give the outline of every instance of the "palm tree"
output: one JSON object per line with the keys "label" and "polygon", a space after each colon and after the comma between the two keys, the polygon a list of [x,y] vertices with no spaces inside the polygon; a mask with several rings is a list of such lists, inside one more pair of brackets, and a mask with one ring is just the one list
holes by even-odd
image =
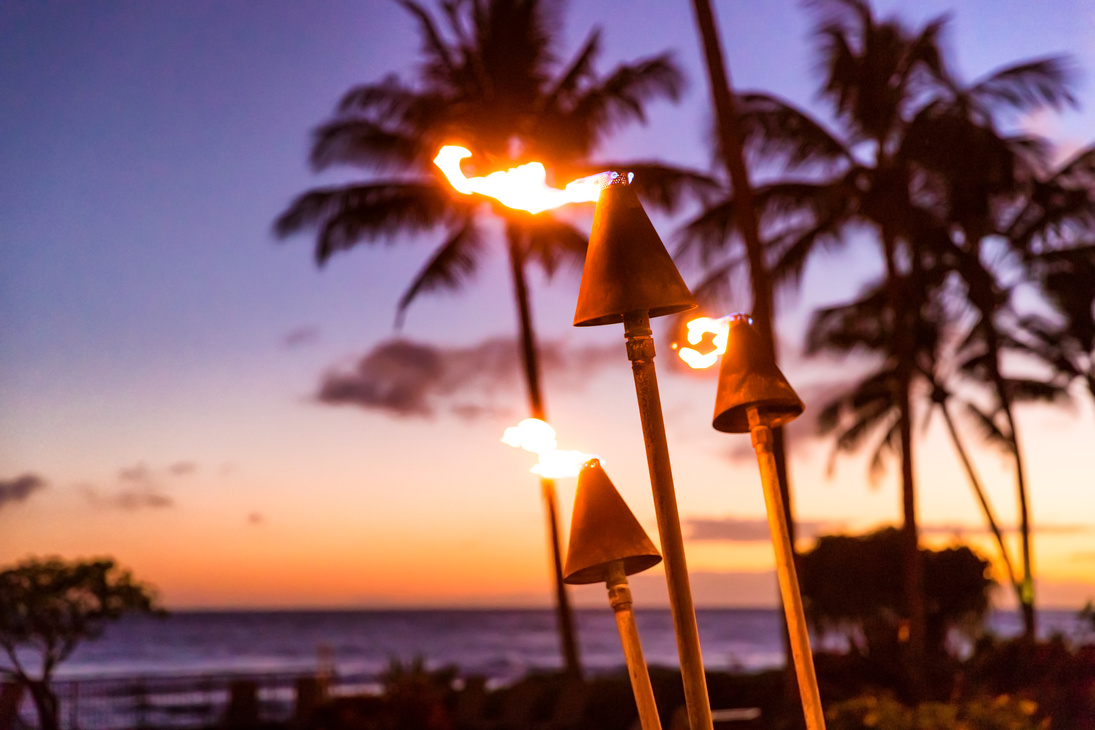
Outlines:
{"label": "palm tree", "polygon": [[1024,254],[1026,266],[1033,280],[1054,310],[1053,316],[1034,314],[1021,318],[1008,346],[1038,357],[1049,366],[1058,383],[1065,386],[1077,380],[1084,383],[1091,397],[1095,399],[1095,248],[1095,146],[1088,146],[1048,175],[1034,180],[1023,207],[1005,232],[1010,242]]}
{"label": "palm tree", "polygon": [[[911,376],[908,308],[903,300],[901,260],[910,258],[909,220],[913,206],[908,192],[909,168],[900,151],[908,121],[908,108],[941,76],[937,37],[943,21],[934,21],[917,33],[911,33],[894,20],[878,24],[865,0],[832,0],[823,5],[826,12],[818,28],[825,79],[822,93],[833,105],[844,134],[836,135],[788,104],[768,95],[749,95],[742,98],[743,122],[756,150],[771,159],[781,155],[790,166],[821,164],[828,176],[759,187],[756,200],[768,225],[768,244],[781,256],[774,269],[785,278],[801,272],[807,256],[820,243],[840,242],[845,228],[865,222],[878,234],[886,267],[888,306],[884,315],[892,321],[894,368],[889,382],[897,409],[896,433],[900,447],[907,599],[910,618],[910,646],[914,665],[923,651],[924,623],[912,465],[912,424],[908,393]],[[685,230],[709,247],[724,245],[716,233],[738,209],[734,200],[707,211]],[[811,218],[805,225],[801,214],[793,216],[795,224],[781,231],[771,221],[797,209]]]}
{"label": "palm tree", "polygon": [[[949,225],[953,235],[937,239],[944,245],[938,253],[965,284],[965,301],[977,317],[965,344],[969,355],[961,368],[991,386],[997,404],[993,414],[981,414],[981,421],[1013,457],[1019,508],[1023,574],[1020,604],[1026,637],[1033,639],[1036,631],[1030,529],[1026,476],[1013,405],[1019,398],[1054,397],[1057,391],[1049,384],[1007,378],[1002,371],[1002,356],[1010,321],[1009,290],[1002,286],[985,250],[992,241],[1001,239],[1009,212],[1027,194],[1031,182],[1047,157],[1046,145],[1034,137],[1003,135],[994,120],[999,111],[1023,112],[1047,106],[1057,109],[1074,101],[1068,89],[1069,68],[1061,58],[1052,58],[1011,65],[965,88],[949,75],[942,77],[949,92],[922,107],[910,125],[907,152],[922,170],[916,193]],[[1015,252],[1015,242],[1003,239]]]}
{"label": "palm tree", "polygon": [[[830,462],[840,453],[858,450],[875,433],[881,431],[883,436],[876,438],[869,465],[872,480],[882,472],[886,457],[897,452],[900,437],[899,414],[893,404],[891,395],[896,374],[896,363],[892,352],[886,354],[894,339],[885,329],[884,311],[888,301],[882,285],[876,285],[852,303],[820,310],[814,315],[807,344],[809,354],[825,352],[844,355],[860,350],[880,359],[880,364],[862,380],[823,406],[818,421],[821,433],[836,435]],[[921,269],[921,277],[914,289],[918,294],[914,305],[920,310],[914,340],[913,370],[920,383],[914,383],[913,391],[924,395],[931,402],[924,419],[925,429],[934,410],[939,411],[975,495],[998,546],[1005,573],[1018,598],[1022,600],[1024,585],[1016,576],[1002,532],[959,432],[950,404],[956,398],[955,389],[947,383],[962,372],[960,365],[965,356],[956,340],[965,340],[958,331],[962,318],[949,295],[945,271],[938,269],[930,276]],[[975,405],[967,401],[965,407],[979,422],[987,416]]]}
{"label": "palm tree", "polygon": [[[1002,140],[991,123],[1000,108],[1024,110],[1067,102],[1066,69],[1057,58],[1018,64],[993,73],[968,88],[954,81],[938,44],[946,19],[938,18],[913,31],[894,19],[878,22],[866,0],[826,0],[816,4],[823,11],[818,29],[823,77],[822,98],[830,102],[840,132],[834,132],[786,102],[767,94],[744,94],[739,101],[749,146],[768,165],[782,163],[792,174],[757,188],[756,199],[778,282],[797,282],[814,251],[838,247],[855,231],[873,232],[885,263],[887,303],[882,315],[893,338],[894,369],[888,379],[897,415],[892,449],[901,454],[902,501],[911,625],[910,649],[916,654],[921,630],[916,552],[916,525],[910,401],[917,309],[909,304],[907,282],[916,266],[935,265],[929,255],[969,275],[974,294],[994,293],[982,262],[981,240],[1000,229],[985,224],[1003,195],[1014,191],[1021,159],[1039,150],[1026,140]],[[686,228],[686,235],[710,257],[725,244],[725,231],[738,212],[738,201],[728,200],[707,209]],[[983,318],[984,341],[991,344],[984,376],[995,380],[1001,403],[1010,407],[999,366],[996,325],[999,306],[984,298],[973,301]],[[968,160],[964,146],[956,157],[955,147],[972,139],[979,143],[980,160]],[[713,289],[723,285],[720,268],[709,279]],[[1019,499],[1025,511],[1025,489]]]}
{"label": "palm tree", "polygon": [[[415,18],[423,45],[418,76],[408,82],[393,76],[353,88],[342,97],[334,116],[315,131],[310,161],[317,172],[343,164],[381,174],[361,182],[309,190],[294,200],[275,222],[275,233],[282,238],[306,229],[316,230],[315,257],[321,266],[336,252],[406,234],[445,229],[444,238],[397,302],[397,327],[410,304],[423,294],[460,289],[468,282],[489,250],[479,223],[480,201],[454,193],[430,162],[443,144],[461,144],[490,169],[502,169],[532,160],[542,160],[565,180],[584,170],[626,167],[636,172],[636,189],[657,204],[672,206],[684,189],[704,186],[704,179],[651,163],[626,165],[590,163],[588,156],[608,133],[625,123],[644,120],[644,105],[657,98],[677,99],[683,77],[666,54],[622,65],[606,76],[598,76],[593,67],[600,47],[600,31],[593,30],[575,57],[563,65],[556,54],[561,0],[455,0],[441,3],[441,24],[419,3],[403,0],[399,3]],[[581,262],[587,235],[548,213],[533,215],[492,203],[490,212],[504,220],[531,416],[545,419],[527,277],[529,265],[538,265],[550,277],[564,262]],[[558,540],[553,538],[557,605],[568,670],[579,673],[576,643],[561,574]],[[557,530],[554,488],[550,480],[541,481],[551,531]]]}
{"label": "palm tree", "polygon": [[[727,175],[738,202],[737,228],[746,250],[752,295],[751,313],[764,346],[768,348],[772,362],[777,362],[776,341],[774,333],[774,300],[771,275],[762,243],[754,207],[752,187],[744,154],[736,109],[729,76],[723,57],[718,31],[709,0],[692,0],[705,57],[716,115],[719,155],[726,168]],[[782,427],[773,428],[773,453],[792,555],[796,553],[793,507],[786,453],[786,434]],[[785,663],[787,668],[786,685],[788,696],[798,690],[792,664],[790,638],[784,619],[783,641]]]}

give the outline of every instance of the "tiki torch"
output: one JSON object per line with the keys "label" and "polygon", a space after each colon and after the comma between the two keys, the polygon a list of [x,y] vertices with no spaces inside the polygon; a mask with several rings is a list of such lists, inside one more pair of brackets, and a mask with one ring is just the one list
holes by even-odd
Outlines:
{"label": "tiki torch", "polygon": [[628,358],[632,366],[652,489],[674,623],[689,721],[691,730],[710,730],[713,726],[678,513],[654,363],[655,350],[649,318],[685,311],[697,305],[631,187],[627,175],[616,175],[600,195],[595,212],[573,325],[590,326],[623,323]]}
{"label": "tiki torch", "polygon": [[578,476],[564,580],[570,584],[606,583],[610,605],[614,611],[642,730],[661,730],[656,704],[632,608],[632,599],[627,576],[647,569],[661,562],[661,556],[596,459],[592,459],[585,464]]}
{"label": "tiki torch", "polygon": [[792,655],[808,730],[823,730],[825,725],[802,601],[797,578],[789,530],[779,487],[772,445],[772,428],[786,424],[804,412],[804,405],[775,363],[745,314],[729,317],[729,330],[719,375],[713,426],[717,430],[730,433],[750,433],[758,461],[772,542],[775,552],[778,578],[789,632]]}

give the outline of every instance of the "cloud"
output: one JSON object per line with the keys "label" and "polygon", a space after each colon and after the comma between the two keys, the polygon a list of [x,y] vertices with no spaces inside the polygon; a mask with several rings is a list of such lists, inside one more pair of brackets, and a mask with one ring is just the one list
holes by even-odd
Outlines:
{"label": "cloud", "polygon": [[294,349],[312,345],[319,341],[320,337],[320,332],[317,326],[310,325],[304,325],[295,328],[286,333],[282,339],[281,344],[286,349]]}
{"label": "cloud", "polygon": [[99,506],[120,509],[126,511],[135,511],[145,508],[165,508],[174,506],[174,500],[169,496],[150,487],[141,487],[133,489],[125,489],[105,494],[93,487],[85,486],[84,493],[90,501]]}
{"label": "cloud", "polygon": [[[329,405],[350,405],[399,417],[432,417],[444,412],[466,419],[508,415],[510,407],[498,401],[500,393],[519,389],[523,375],[523,361],[519,345],[513,338],[491,338],[469,347],[440,347],[399,338],[380,343],[360,358],[352,367],[329,371],[322,376],[315,398],[321,403]],[[540,364],[543,372],[565,385],[578,386],[610,359],[609,348],[596,347],[570,348],[561,343],[548,342],[540,345]],[[616,360],[623,357],[618,348],[610,348]]]}
{"label": "cloud", "polygon": [[9,503],[13,504],[27,500],[32,494],[43,489],[47,486],[46,480],[34,474],[28,473],[14,478],[0,481],[0,510]]}
{"label": "cloud", "polygon": [[[103,490],[91,485],[84,485],[82,489],[87,499],[97,506],[128,511],[135,511],[147,508],[160,509],[174,506],[175,502],[173,497],[164,492],[156,473],[142,461],[135,465],[119,469],[117,473],[118,488],[113,490]],[[179,477],[194,473],[198,468],[196,462],[184,460],[170,465],[165,470],[168,476]]]}
{"label": "cloud", "polygon": [[191,474],[197,471],[198,467],[197,463],[192,461],[180,461],[170,465],[167,469],[168,473],[174,476],[183,476]]}
{"label": "cloud", "polygon": [[[712,518],[702,518],[695,517],[684,519],[683,523],[688,539],[694,541],[765,542],[771,540],[767,518],[740,518],[734,517]],[[835,528],[831,523],[795,520],[795,538],[814,537],[824,530],[831,530]]]}
{"label": "cloud", "polygon": [[140,463],[135,466],[119,469],[118,474],[119,481],[128,482],[147,483],[151,481],[151,472],[144,463]]}
{"label": "cloud", "polygon": [[264,525],[266,521],[264,515],[256,511],[248,514],[247,517],[247,523],[250,525],[257,526]]}
{"label": "cloud", "polygon": [[[919,525],[919,533],[925,535],[977,535],[992,534],[987,524],[975,524],[971,525],[954,523]],[[1082,524],[1041,524],[1035,523],[1031,525],[1032,531],[1041,534],[1073,534],[1093,531],[1095,526]],[[1000,526],[1001,532],[1006,533],[1018,533],[1018,526]]]}

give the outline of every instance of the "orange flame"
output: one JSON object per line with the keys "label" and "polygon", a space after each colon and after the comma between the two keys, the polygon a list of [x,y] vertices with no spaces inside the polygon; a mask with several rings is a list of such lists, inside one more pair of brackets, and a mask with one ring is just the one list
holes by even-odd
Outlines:
{"label": "orange flame", "polygon": [[688,331],[687,340],[691,345],[696,345],[701,342],[705,334],[713,334],[712,349],[705,353],[691,347],[679,347],[678,354],[692,369],[702,369],[710,367],[718,361],[718,357],[725,352],[727,345],[730,317],[715,318],[701,317],[690,321],[686,325]]}
{"label": "orange flame", "polygon": [[[704,354],[691,347],[679,347],[678,354],[692,369],[702,369],[710,367],[717,362],[720,355],[724,354],[727,348],[730,323],[734,321],[742,321],[752,325],[753,319],[747,314],[737,313],[718,318],[701,317],[689,321],[686,325],[688,331],[687,338],[689,344],[695,345],[700,343],[706,334],[713,334],[712,349]],[[674,342],[671,347],[678,350],[678,344]]]}
{"label": "orange flame", "polygon": [[557,448],[556,432],[549,424],[539,419],[531,418],[522,421],[515,427],[507,427],[500,441],[510,446],[522,448],[538,455],[538,464],[529,470],[546,478],[558,478],[577,477],[584,464],[595,456],[577,451],[561,450]]}
{"label": "orange flame", "polygon": [[444,174],[454,189],[463,194],[476,193],[494,198],[509,207],[527,211],[534,214],[570,203],[596,202],[602,189],[609,181],[612,173],[602,173],[573,181],[562,190],[546,185],[546,170],[541,162],[532,162],[504,171],[495,172],[483,177],[466,178],[460,167],[460,160],[471,156],[471,152],[462,147],[449,145],[441,148],[433,162]]}

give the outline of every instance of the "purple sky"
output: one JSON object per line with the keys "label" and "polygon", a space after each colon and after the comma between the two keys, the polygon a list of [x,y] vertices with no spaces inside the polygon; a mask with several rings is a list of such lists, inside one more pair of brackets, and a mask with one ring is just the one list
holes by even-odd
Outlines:
{"label": "purple sky", "polygon": [[[0,502],[0,564],[34,553],[115,553],[180,602],[209,605],[293,602],[429,602],[431,596],[388,587],[379,576],[342,592],[322,581],[292,589],[249,569],[268,546],[308,542],[309,560],[336,553],[352,565],[356,551],[423,539],[410,524],[424,520],[477,555],[497,550],[485,532],[531,519],[535,529],[504,528],[495,538],[530,560],[531,574],[512,591],[491,588],[482,600],[546,600],[539,509],[523,457],[495,444],[502,428],[524,416],[519,383],[474,383],[468,396],[434,395],[441,416],[420,420],[318,404],[313,397],[324,374],[349,369],[365,353],[391,337],[396,300],[428,252],[428,240],[357,250],[316,271],[308,236],[276,244],[270,223],[296,193],[347,174],[311,175],[306,163],[308,135],[352,84],[412,72],[418,44],[409,14],[389,2],[16,3],[0,3],[0,486],[34,474],[44,485]],[[571,329],[577,274],[535,284],[534,311],[540,334],[568,365],[549,374],[547,404],[564,446],[608,454],[605,466],[652,533],[652,515],[627,368],[617,328]],[[904,16],[915,22],[954,9],[949,38],[961,74],[968,79],[1016,60],[1069,52],[1080,67],[1080,111],[1015,121],[1072,150],[1095,139],[1095,10],[1089,1],[1054,2],[1052,14],[1035,2],[920,2]],[[707,92],[689,3],[574,1],[565,17],[567,57],[595,24],[605,28],[601,72],[622,61],[673,49],[691,81],[683,104],[652,106],[650,126],[625,130],[604,151],[605,157],[656,157],[676,164],[705,165]],[[814,90],[808,15],[796,2],[716,2],[726,55],[738,89],[761,88],[809,107]],[[502,262],[494,259],[464,296],[427,299],[412,306],[403,335],[418,342],[465,351],[516,331]],[[728,443],[708,426],[713,381],[672,374],[662,345],[663,401],[679,442],[678,480],[719,481],[730,463],[748,475],[749,460],[727,461]],[[841,467],[844,487],[824,487],[824,447],[802,450],[803,518],[824,524],[868,524],[894,518],[897,500],[891,485],[869,490],[858,462]],[[1029,438],[1036,496],[1042,457],[1081,474],[1095,467],[1077,444],[1090,443],[1091,409],[1076,414],[1032,413],[1033,430],[1057,433],[1052,448]],[[846,295],[876,263],[846,259],[812,268],[802,298],[784,301],[783,336],[795,339],[808,307]],[[736,503],[714,488],[682,496],[682,514],[698,519],[758,517],[759,491]],[[190,568],[168,548],[193,541],[203,528],[224,542],[226,573],[204,587],[199,574],[215,559],[198,550]],[[716,554],[726,545],[702,543],[689,556],[703,571],[766,571],[764,543],[732,561]],[[980,524],[973,506],[954,507],[928,483],[922,499],[926,522]],[[1036,497],[1034,512],[1057,524],[1071,521],[1068,495]],[[984,469],[997,477],[1001,512],[1010,514],[1012,497],[1002,461],[987,454]],[[505,479],[521,483],[473,518],[463,511]],[[376,543],[326,542],[308,536],[372,529]],[[1091,556],[1056,574],[1063,584],[1095,573]],[[584,386],[574,378],[576,351],[596,361]],[[350,505],[360,521],[321,512],[320,504]],[[1044,550],[1047,561],[1084,554],[1074,545]],[[654,218],[667,243],[681,219]],[[234,575],[253,576],[254,591],[228,589]],[[474,406],[494,415],[471,419],[448,415]],[[438,601],[479,601],[455,590],[433,596]],[[794,382],[806,392],[815,372],[803,367]],[[400,570],[431,575],[416,557]],[[441,456],[460,464],[459,487]],[[961,478],[949,460],[942,482]],[[274,549],[270,561],[292,559]]]}

